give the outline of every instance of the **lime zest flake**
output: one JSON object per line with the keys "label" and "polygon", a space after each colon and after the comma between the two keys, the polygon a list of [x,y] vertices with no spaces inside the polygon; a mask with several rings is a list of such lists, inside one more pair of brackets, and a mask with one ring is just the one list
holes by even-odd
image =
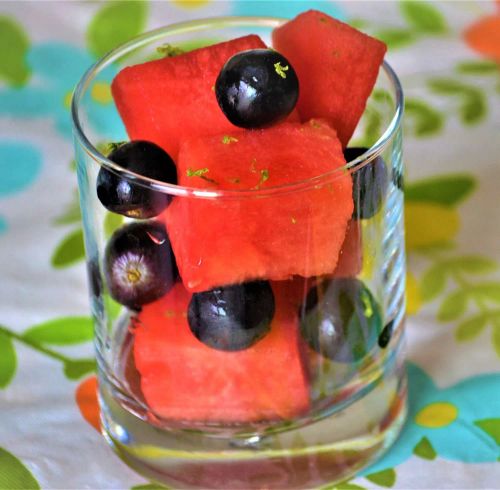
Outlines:
{"label": "lime zest flake", "polygon": [[267,181],[269,178],[269,170],[267,169],[263,169],[259,171],[261,175],[259,182],[253,189],[256,190],[260,189],[263,183]]}
{"label": "lime zest flake", "polygon": [[177,46],[172,45],[168,43],[166,43],[156,48],[157,52],[165,56],[166,57],[173,57],[185,53],[185,50]]}
{"label": "lime zest flake", "polygon": [[236,142],[238,142],[238,139],[229,135],[224,135],[222,138],[222,143],[227,145]]}
{"label": "lime zest flake", "polygon": [[286,71],[290,70],[288,65],[284,66],[281,65],[281,62],[278,62],[274,64],[274,66],[276,73],[284,79],[286,78]]}
{"label": "lime zest flake", "polygon": [[121,141],[117,142],[111,142],[107,144],[107,149],[109,152],[110,153],[116,150],[128,142],[126,141]]}
{"label": "lime zest flake", "polygon": [[214,180],[210,178],[205,175],[209,172],[209,169],[205,167],[206,168],[201,168],[195,170],[189,167],[186,171],[186,176],[189,177],[197,177],[201,178],[206,181],[215,184],[219,184]]}

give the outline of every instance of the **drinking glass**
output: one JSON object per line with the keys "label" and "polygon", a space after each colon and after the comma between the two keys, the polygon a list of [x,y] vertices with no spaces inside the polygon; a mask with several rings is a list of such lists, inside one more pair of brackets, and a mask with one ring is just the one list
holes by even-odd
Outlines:
{"label": "drinking glass", "polygon": [[[403,97],[398,77],[385,61],[351,145],[359,148],[346,152],[348,163],[343,168],[306,180],[279,187],[238,191],[181,187],[154,180],[122,168],[105,157],[109,143],[127,139],[126,131],[112,102],[104,108],[95,102],[95,96],[120,68],[160,57],[157,47],[168,45],[190,49],[256,32],[270,45],[271,30],[285,21],[273,18],[231,18],[227,17],[180,23],[149,32],[115,49],[87,71],[75,91],[72,107],[80,201],[84,225],[91,308],[95,324],[95,349],[97,357],[102,430],[107,441],[126,463],[150,479],[179,488],[227,489],[274,488],[308,488],[345,480],[378,458],[396,438],[405,419],[407,386],[404,368],[405,268],[403,221],[402,111]],[[266,336],[250,347],[224,350],[200,342],[190,327],[193,300],[207,300],[201,291],[191,292],[196,284],[205,284],[216,296],[229,289],[234,307],[250,317],[263,306],[254,296],[266,295],[273,318]],[[136,233],[145,233],[159,246],[169,242],[165,236],[177,236],[177,249],[154,258],[155,268],[176,284],[168,291],[160,291],[151,303],[136,306],[118,297],[110,278],[110,258],[119,236],[132,243]],[[107,172],[150,195],[163,198],[171,204],[157,216],[146,219],[127,217],[105,210],[96,192],[99,172]],[[336,202],[325,200],[325,189],[333,194],[348,182],[351,187],[355,206],[339,251],[338,232],[328,232],[329,221],[336,222]],[[270,278],[257,266],[252,270],[252,247],[274,252],[263,262],[298,271],[281,280]],[[338,262],[335,270],[319,275],[309,274],[317,253]],[[213,274],[243,276],[250,271],[251,278],[240,277],[233,285],[219,284]],[[226,311],[215,312],[214,332],[226,328]],[[194,282],[185,275],[193,250],[200,255],[189,265],[194,271]],[[250,243],[249,220],[261,233]],[[177,277],[176,253],[182,254],[181,279]],[[313,213],[323,213],[324,220],[311,219]],[[239,341],[229,336],[229,347]]]}

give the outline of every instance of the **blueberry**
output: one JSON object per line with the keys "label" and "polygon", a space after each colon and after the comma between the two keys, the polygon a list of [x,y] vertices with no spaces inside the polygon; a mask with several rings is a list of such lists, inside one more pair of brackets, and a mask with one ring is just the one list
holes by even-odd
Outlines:
{"label": "blueberry", "polygon": [[[353,219],[367,219],[373,217],[379,210],[385,198],[388,185],[388,175],[384,160],[379,155],[368,164],[352,173],[354,210],[353,215]],[[347,162],[349,162],[360,156],[368,150],[368,148],[356,147],[344,149],[344,156]]]}
{"label": "blueberry", "polygon": [[386,348],[390,341],[392,337],[394,326],[394,320],[392,320],[385,326],[380,334],[378,339],[378,343],[379,347],[383,349]]}
{"label": "blueberry", "polygon": [[286,58],[274,50],[268,49],[254,49],[240,52],[229,59],[223,67],[217,78],[215,86],[215,93],[219,105],[230,122],[237,126],[245,128],[258,128],[268,126],[283,119],[291,113],[297,102],[299,91],[299,84],[297,76],[293,68]]}
{"label": "blueberry", "polygon": [[304,303],[299,311],[300,328],[302,336],[314,350],[333,361],[345,363],[358,361],[364,358],[375,345],[382,328],[380,309],[367,287],[360,281],[356,279],[329,279],[319,283],[310,290]]}
{"label": "blueberry", "polygon": [[169,291],[175,282],[178,274],[170,243],[164,225],[158,222],[145,222],[126,225],[115,232],[107,245],[105,255],[105,279],[111,295],[116,301],[133,309],[139,309],[143,305],[151,302],[159,298]]}
{"label": "blueberry", "polygon": [[[134,218],[145,219],[156,216],[167,207],[171,199],[169,195],[161,192],[152,190],[124,178],[101,166],[97,179],[97,196],[104,207],[113,212]],[[138,140],[125,143],[114,150],[108,155],[108,159],[126,169],[146,177],[167,183],[176,184],[177,180],[176,168],[172,159],[162,148],[151,142]]]}
{"label": "blueberry", "polygon": [[188,309],[188,320],[191,331],[201,342],[212,348],[225,351],[236,351],[245,349],[256,343],[260,339],[270,330],[270,324],[274,315],[275,307],[274,294],[268,281],[255,281],[220,287],[211,290],[193,294]]}

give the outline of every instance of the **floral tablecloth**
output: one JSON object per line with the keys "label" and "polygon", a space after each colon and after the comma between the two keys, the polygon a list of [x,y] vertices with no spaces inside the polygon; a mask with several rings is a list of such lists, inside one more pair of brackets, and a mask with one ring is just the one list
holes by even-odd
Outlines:
{"label": "floral tablecloth", "polygon": [[[500,488],[500,221],[499,202],[500,170],[500,2],[360,2],[164,0],[153,2],[122,1],[114,2],[0,2],[0,488],[156,488],[124,465],[107,446],[96,429],[98,422],[91,342],[92,326],[88,311],[80,215],[78,209],[68,106],[74,84],[87,66],[118,43],[145,30],[176,21],[198,17],[232,14],[265,14],[291,17],[305,8],[316,7],[344,19],[389,43],[389,60],[400,75],[407,96],[405,131],[407,249],[409,254],[408,295],[408,345],[410,389],[410,412],[408,422],[397,444],[374,467],[337,488]],[[111,102],[108,84],[96,86],[91,96],[104,112]],[[378,130],[377,106],[372,106],[371,130]]]}

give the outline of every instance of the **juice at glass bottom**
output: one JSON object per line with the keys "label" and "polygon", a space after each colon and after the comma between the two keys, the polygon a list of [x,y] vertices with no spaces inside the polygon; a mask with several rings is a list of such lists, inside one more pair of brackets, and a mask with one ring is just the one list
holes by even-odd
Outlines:
{"label": "juice at glass bottom", "polygon": [[[345,480],[374,460],[396,439],[406,414],[406,381],[403,362],[404,264],[401,139],[402,93],[397,77],[386,62],[382,65],[364,113],[347,148],[340,139],[346,136],[323,117],[307,117],[300,101],[285,120],[257,130],[228,125],[210,112],[217,103],[197,103],[196,97],[214,97],[214,80],[204,80],[205,86],[176,79],[170,85],[172,93],[151,96],[157,103],[168,97],[168,118],[157,106],[153,116],[146,81],[113,82],[116,105],[105,118],[91,102],[92,88],[123,68],[202,45],[243,38],[243,49],[261,48],[245,36],[256,33],[269,45],[272,32],[285,22],[278,19],[222,18],[180,24],[153,31],[115,50],[87,72],[76,90],[73,106],[78,174],[96,339],[103,434],[113,448],[126,463],[148,478],[178,488],[311,488]],[[155,168],[127,169],[131,156],[152,159]],[[197,55],[197,68],[187,67],[192,82],[201,59],[213,60],[214,53]],[[170,138],[154,130],[162,119],[170,126]],[[277,76],[289,75],[290,64],[277,62]],[[297,68],[299,87],[307,96],[308,84]],[[369,128],[374,111],[380,121],[380,132]],[[189,90],[194,101],[181,98],[182,90]],[[197,124],[208,126],[196,138]],[[129,143],[106,146],[111,142],[131,139]],[[136,96],[127,106],[127,90]],[[153,89],[160,89],[153,76]]]}

